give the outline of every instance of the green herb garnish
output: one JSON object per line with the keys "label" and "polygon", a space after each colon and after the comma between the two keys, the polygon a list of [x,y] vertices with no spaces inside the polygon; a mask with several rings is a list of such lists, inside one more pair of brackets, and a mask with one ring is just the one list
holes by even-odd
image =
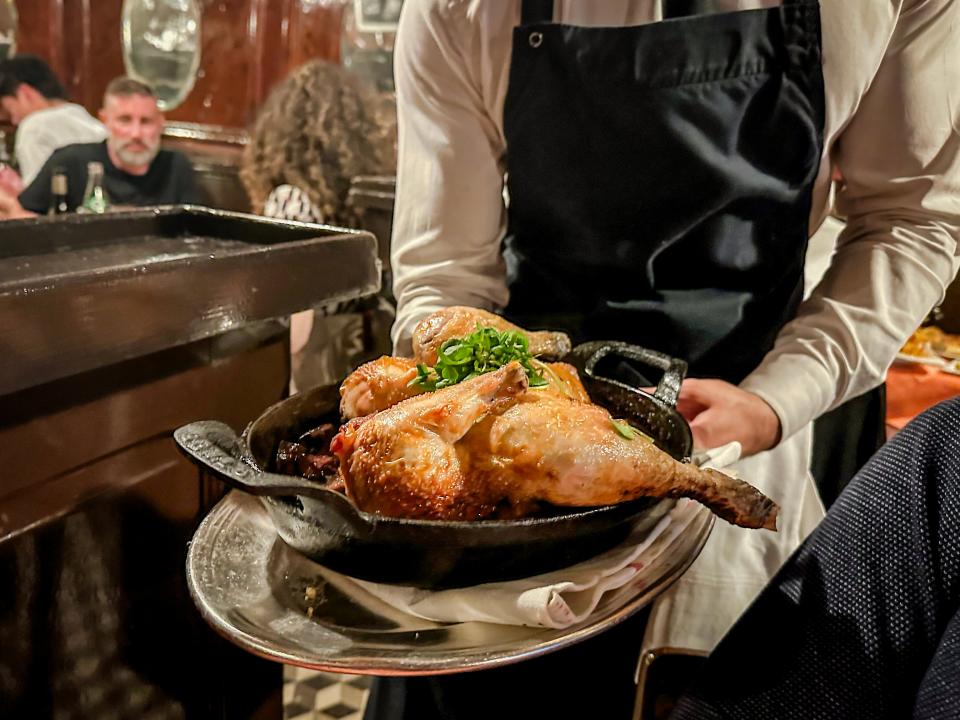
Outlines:
{"label": "green herb garnish", "polygon": [[611,423],[613,427],[621,436],[630,441],[639,438],[645,441],[652,442],[652,438],[646,434],[638,430],[628,423],[624,421],[619,421],[611,418]]}
{"label": "green herb garnish", "polygon": [[611,423],[614,429],[624,438],[631,441],[636,438],[636,431],[628,423],[615,420],[616,419],[611,419]]}
{"label": "green herb garnish", "polygon": [[425,390],[435,390],[450,386],[488,372],[496,370],[512,361],[519,361],[526,372],[531,387],[542,387],[548,384],[541,370],[535,366],[535,358],[530,354],[528,340],[525,334],[515,331],[499,331],[490,327],[483,327],[478,324],[477,330],[466,337],[449,339],[441,345],[436,364],[433,368],[423,364],[417,364],[417,375],[407,385],[416,385]]}

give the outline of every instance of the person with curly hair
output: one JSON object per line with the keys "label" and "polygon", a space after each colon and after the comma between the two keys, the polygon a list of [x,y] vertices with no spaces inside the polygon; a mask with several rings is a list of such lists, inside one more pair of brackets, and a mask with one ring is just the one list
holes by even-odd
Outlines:
{"label": "person with curly hair", "polygon": [[[348,197],[353,177],[396,173],[396,115],[393,101],[342,66],[315,59],[300,66],[272,90],[254,122],[243,157],[240,176],[256,212],[270,217],[361,228],[364,219]],[[304,311],[291,317],[292,391],[338,381],[363,361],[390,351],[389,330],[394,314],[392,305],[382,296]]]}
{"label": "person with curly hair", "polygon": [[[278,210],[277,203],[286,195],[295,194],[309,220],[354,227],[362,221],[348,200],[351,181],[356,176],[394,174],[396,167],[396,117],[393,102],[343,66],[314,59],[298,67],[273,90],[259,112],[243,156],[241,177],[256,211],[273,214]],[[276,192],[285,185],[297,191]]]}

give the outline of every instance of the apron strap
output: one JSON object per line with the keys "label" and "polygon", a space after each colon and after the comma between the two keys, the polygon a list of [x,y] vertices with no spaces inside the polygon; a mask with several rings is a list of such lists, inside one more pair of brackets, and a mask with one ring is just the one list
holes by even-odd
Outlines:
{"label": "apron strap", "polygon": [[[659,0],[664,19],[712,14],[719,11],[716,7],[716,0]],[[795,5],[809,3],[811,0],[781,0],[782,5]]]}
{"label": "apron strap", "polygon": [[550,23],[553,19],[553,0],[522,0],[521,24],[526,25],[538,23]]}
{"label": "apron strap", "polygon": [[[521,21],[521,25],[526,25],[538,23],[549,23],[553,21],[553,0],[522,0]],[[802,4],[810,0],[782,0],[782,5],[791,5]],[[692,13],[686,12],[681,14],[686,15]]]}

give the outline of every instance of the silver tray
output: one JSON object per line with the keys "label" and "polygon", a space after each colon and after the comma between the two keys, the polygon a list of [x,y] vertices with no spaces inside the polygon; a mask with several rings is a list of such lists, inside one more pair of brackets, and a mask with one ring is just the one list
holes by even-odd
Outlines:
{"label": "silver tray", "polygon": [[[187,557],[187,581],[194,600],[205,620],[223,636],[252,653],[271,660],[329,672],[388,676],[445,674],[501,666],[538,656],[580,642],[622,621],[652,601],[692,564],[706,541],[714,525],[714,515],[703,509],[676,540],[676,551],[660,573],[639,591],[631,584],[606,594],[595,612],[583,623],[561,630],[471,622],[443,624],[417,618],[387,606],[355,584],[298,554],[281,540],[259,499],[233,490],[209,513],[194,535]],[[308,602],[306,588],[316,588],[316,595]]]}

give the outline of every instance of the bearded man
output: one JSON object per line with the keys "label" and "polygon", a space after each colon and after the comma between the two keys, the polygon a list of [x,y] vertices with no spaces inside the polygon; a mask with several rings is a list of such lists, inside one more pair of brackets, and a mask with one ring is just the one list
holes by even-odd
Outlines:
{"label": "bearded man", "polygon": [[82,203],[87,182],[89,163],[96,162],[104,166],[103,185],[111,207],[200,203],[200,198],[190,162],[183,154],[159,148],[165,119],[158,107],[155,94],[147,84],[125,77],[112,80],[106,90],[99,116],[107,131],[107,139],[102,142],[69,145],[54,152],[33,181],[17,198],[0,194],[0,217],[26,217],[47,212],[52,200],[51,177],[57,171],[67,176],[67,204],[70,211],[76,210]]}

